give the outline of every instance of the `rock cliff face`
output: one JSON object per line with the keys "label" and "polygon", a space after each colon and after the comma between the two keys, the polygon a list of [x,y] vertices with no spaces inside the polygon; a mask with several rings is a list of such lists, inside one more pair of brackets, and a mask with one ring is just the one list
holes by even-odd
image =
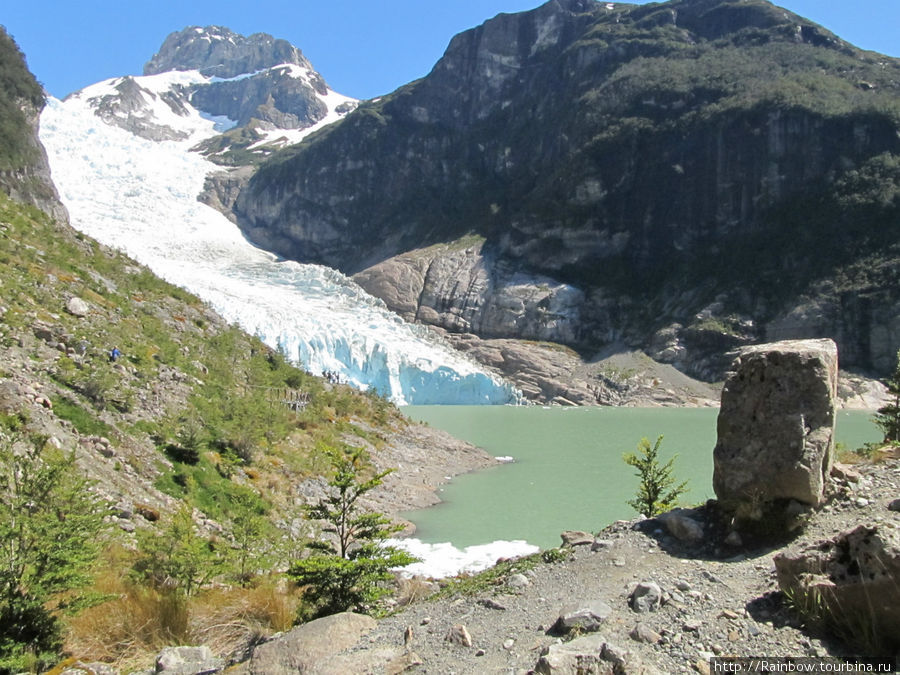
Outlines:
{"label": "rock cliff face", "polygon": [[60,201],[51,177],[47,157],[38,137],[39,116],[45,102],[43,91],[26,66],[24,57],[11,37],[0,25],[0,189],[15,200],[33,205],[62,221],[68,221],[67,211]]}
{"label": "rock cliff face", "polygon": [[[495,337],[543,337],[590,351],[616,339],[660,354],[692,375],[720,378],[729,361],[724,351],[771,337],[831,336],[837,339],[846,366],[884,370],[885,354],[898,351],[900,335],[890,320],[865,328],[837,325],[836,312],[826,311],[806,322],[796,307],[868,288],[866,314],[895,316],[900,293],[861,272],[880,265],[886,278],[896,273],[900,148],[900,66],[896,60],[855,49],[818,26],[762,0],[679,0],[643,6],[552,0],[532,12],[497,17],[454,38],[430,75],[360,109],[310,142],[286,150],[263,165],[237,199],[234,210],[249,237],[283,255],[340,267],[407,316],[452,330],[471,330]],[[451,243],[472,235],[484,240],[477,253],[462,253]]]}

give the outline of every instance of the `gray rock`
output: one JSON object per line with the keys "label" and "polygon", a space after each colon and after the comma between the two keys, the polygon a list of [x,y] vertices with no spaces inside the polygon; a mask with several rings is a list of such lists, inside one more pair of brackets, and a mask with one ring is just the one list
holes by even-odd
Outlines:
{"label": "gray rock", "polygon": [[634,641],[650,644],[657,644],[662,639],[661,635],[644,623],[637,623],[629,635]]}
{"label": "gray rock", "polygon": [[203,646],[198,647],[184,646],[164,648],[157,657],[156,661],[155,672],[162,675],[200,675],[218,672],[224,668],[224,662],[214,656],[209,647]]}
{"label": "gray rock", "polygon": [[656,518],[665,525],[670,534],[682,541],[688,543],[699,543],[704,537],[704,533],[702,525],[687,515],[690,511],[683,509],[676,509],[660,515]]}
{"label": "gray rock", "polygon": [[71,297],[66,304],[66,311],[79,318],[82,318],[88,315],[90,311],[90,307],[87,302],[78,297]]}
{"label": "gray rock", "polygon": [[647,582],[646,581],[638,584],[629,596],[629,602],[631,607],[635,612],[644,613],[657,611],[661,607],[662,595],[661,587],[654,582]]}
{"label": "gray rock", "polygon": [[249,661],[241,665],[237,672],[253,675],[278,675],[289,672],[320,673],[320,666],[334,662],[337,654],[356,645],[378,625],[372,617],[351,613],[341,613],[312,621],[297,627],[278,638],[255,647]]}
{"label": "gray rock", "polygon": [[566,531],[561,533],[562,545],[572,547],[586,545],[593,545],[595,540],[594,535],[588,532],[580,531]]}
{"label": "gray rock", "polygon": [[582,674],[613,675],[613,673],[629,673],[649,675],[655,675],[659,672],[654,668],[642,665],[639,659],[632,653],[607,641],[605,637],[596,634],[579,638],[566,643],[550,645],[544,652],[535,667],[535,672],[545,675],[569,675]]}
{"label": "gray rock", "polygon": [[466,626],[462,624],[454,624],[448,631],[445,640],[453,644],[465,647],[472,647],[473,643],[472,638]]}
{"label": "gray rock", "polygon": [[590,632],[598,630],[612,613],[612,608],[600,599],[578,603],[574,603],[567,605],[561,609],[558,617],[550,632],[559,633],[566,633],[576,629],[581,631]]}
{"label": "gray rock", "polygon": [[891,501],[888,505],[888,510],[895,512],[900,512],[900,498]]}
{"label": "gray rock", "polygon": [[794,500],[817,507],[823,502],[825,485],[833,463],[833,444],[837,383],[837,348],[832,340],[800,340],[760,345],[744,349],[734,362],[723,391],[718,423],[718,438],[714,453],[713,487],[721,505],[744,520],[759,521],[770,516],[775,500]]}
{"label": "gray rock", "polygon": [[779,587],[791,596],[799,607],[810,606],[840,633],[860,636],[863,631],[874,644],[880,644],[894,654],[900,647],[900,586],[896,583],[900,576],[900,531],[894,526],[860,525],[829,540],[818,542],[799,550],[789,549],[776,555],[774,559]]}
{"label": "gray rock", "polygon": [[509,588],[518,589],[524,588],[531,585],[531,583],[525,575],[521,574],[512,574],[507,580],[506,584]]}

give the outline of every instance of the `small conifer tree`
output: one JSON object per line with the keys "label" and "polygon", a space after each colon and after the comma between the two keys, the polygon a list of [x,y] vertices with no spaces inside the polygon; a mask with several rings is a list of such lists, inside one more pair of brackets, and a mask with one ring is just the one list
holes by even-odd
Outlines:
{"label": "small conifer tree", "polygon": [[333,477],[329,483],[330,493],[317,504],[306,508],[306,517],[324,522],[323,532],[332,536],[327,540],[317,540],[307,544],[309,556],[293,563],[287,574],[299,585],[306,586],[305,597],[311,604],[302,611],[301,619],[310,619],[350,610],[361,612],[370,611],[374,603],[389,592],[383,584],[392,579],[391,569],[417,562],[416,558],[396,547],[385,545],[384,541],[402,528],[380,513],[363,510],[359,503],[362,497],[380,484],[390,471],[380,472],[365,480],[359,476],[365,468],[367,457],[362,449],[353,449],[346,453],[335,451],[332,456]]}
{"label": "small conifer tree", "polygon": [[674,507],[680,495],[688,491],[687,481],[677,484],[672,472],[674,462],[677,456],[672,457],[668,462],[661,464],[658,455],[663,436],[660,434],[652,448],[647,438],[642,438],[639,444],[637,453],[625,453],[622,458],[627,464],[636,468],[640,481],[635,498],[626,502],[645,517],[653,517]]}
{"label": "small conifer tree", "polygon": [[62,646],[61,625],[55,611],[59,593],[83,587],[89,580],[90,567],[98,555],[106,508],[76,466],[74,457],[44,443],[44,438],[0,430],[0,586],[0,673],[14,673],[32,669],[43,670],[50,667],[58,658]]}
{"label": "small conifer tree", "polygon": [[886,381],[889,397],[889,402],[879,408],[874,418],[875,423],[884,432],[884,441],[888,443],[900,441],[900,351],[898,351],[894,373]]}

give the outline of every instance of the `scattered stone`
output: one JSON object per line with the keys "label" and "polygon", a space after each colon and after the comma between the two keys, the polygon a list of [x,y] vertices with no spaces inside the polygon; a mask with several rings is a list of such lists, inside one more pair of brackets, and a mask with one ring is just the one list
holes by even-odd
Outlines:
{"label": "scattered stone", "polygon": [[60,672],[60,675],[119,675],[117,670],[110,665],[100,662],[96,662],[86,663],[79,661]]}
{"label": "scattered stone", "polygon": [[831,476],[837,479],[852,483],[857,483],[861,480],[861,474],[848,465],[836,462],[832,467],[831,472]]}
{"label": "scattered stone", "polygon": [[[505,611],[508,608],[500,603],[490,598],[486,598],[478,600],[478,604],[490,609]],[[423,619],[423,625],[428,621],[431,619]]]}
{"label": "scattered stone", "polygon": [[610,548],[614,545],[614,541],[607,539],[595,539],[591,546],[591,550],[594,552]]}
{"label": "scattered stone", "polygon": [[691,591],[692,587],[689,582],[682,579],[675,580],[675,586],[679,591],[686,592]]}
{"label": "scattered stone", "polygon": [[87,302],[76,296],[74,296],[68,300],[66,304],[66,311],[78,318],[82,318],[88,315],[90,311],[90,308]]}
{"label": "scattered stone", "polygon": [[561,533],[562,545],[571,547],[585,545],[593,545],[595,540],[593,534],[582,531],[566,531]]}
{"label": "scattered stone", "polygon": [[887,508],[891,511],[896,512],[900,512],[900,499],[895,499],[889,503]]}
{"label": "scattered stone", "polygon": [[696,543],[700,541],[704,538],[704,534],[702,526],[695,520],[687,516],[688,510],[682,509],[675,509],[657,517],[657,519],[665,525],[670,534],[671,534],[681,541],[689,543]]}
{"label": "scattered stone", "polygon": [[865,498],[861,497],[860,497],[855,502],[858,507],[865,507],[869,505],[869,500]]}
{"label": "scattered stone", "polygon": [[531,585],[531,584],[527,577],[523,574],[512,574],[507,580],[506,584],[509,588],[518,589],[524,588]]}
{"label": "scattered stone", "polygon": [[729,609],[726,609],[721,612],[719,616],[727,619],[736,620],[740,618],[739,614]]}
{"label": "scattered stone", "polygon": [[454,624],[449,630],[445,638],[445,640],[454,644],[465,647],[470,648],[473,644],[471,636],[466,626],[462,624]]}
{"label": "scattered stone", "polygon": [[657,611],[661,607],[662,593],[661,588],[654,582],[640,582],[635,588],[629,596],[629,602],[631,607],[635,612],[644,613]]}
{"label": "scattered stone", "polygon": [[515,644],[515,640],[511,638],[507,638],[503,643],[503,649],[510,652]]}
{"label": "scattered stone", "polygon": [[567,633],[576,629],[585,632],[590,632],[598,630],[602,624],[612,613],[612,608],[600,599],[581,603],[574,603],[566,606],[561,609],[557,620],[551,629],[552,633]]}
{"label": "scattered stone", "polygon": [[795,499],[803,503],[818,506],[824,501],[824,488],[833,463],[833,444],[837,388],[837,349],[834,341],[825,339],[789,341],[746,347],[735,360],[723,390],[718,421],[718,438],[714,453],[713,486],[721,506],[743,520],[760,522],[765,517],[768,526],[777,531],[778,524],[770,518],[776,500]]}
{"label": "scattered stone", "polygon": [[682,629],[686,632],[698,632],[702,626],[702,621],[695,619],[690,619],[685,621],[682,625]]}
{"label": "scattered stone", "polygon": [[425,617],[421,620],[420,624],[424,626],[430,624],[431,620],[431,618],[429,617]]}
{"label": "scattered stone", "polygon": [[642,672],[648,675],[658,671],[643,667],[633,654],[610,643],[602,635],[590,635],[567,642],[551,645],[545,649],[535,668],[535,672],[543,675],[578,673],[635,673]]}
{"label": "scattered stone", "polygon": [[662,636],[644,623],[637,623],[629,635],[634,641],[650,644],[657,644],[662,638]]}
{"label": "scattered stone", "polygon": [[156,658],[156,673],[168,675],[200,675],[217,672],[224,667],[224,662],[214,656],[210,648],[205,646],[196,647],[184,646],[164,648]]}
{"label": "scattered stone", "polygon": [[487,652],[482,648],[478,648],[480,649],[476,650],[475,655],[476,657],[480,657],[484,656]]}

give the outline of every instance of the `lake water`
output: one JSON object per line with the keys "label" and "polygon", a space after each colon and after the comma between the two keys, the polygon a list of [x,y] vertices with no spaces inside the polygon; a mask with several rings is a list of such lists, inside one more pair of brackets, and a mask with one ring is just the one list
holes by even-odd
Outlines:
{"label": "lake water", "polygon": [[[417,525],[416,537],[427,544],[449,542],[459,548],[501,540],[523,540],[543,548],[559,546],[561,531],[577,529],[595,531],[618,519],[633,518],[636,514],[625,502],[634,496],[638,481],[633,468],[622,462],[622,453],[635,451],[642,436],[653,442],[658,435],[665,435],[660,450],[664,460],[678,453],[673,469],[678,480],[689,480],[690,492],[681,498],[687,504],[701,503],[712,496],[712,451],[716,441],[716,409],[676,408],[559,408],[492,406],[411,406],[403,409],[407,415],[479,446],[497,457],[512,457],[515,461],[454,479],[440,494],[443,503],[428,509],[402,514]],[[871,411],[840,411],[835,437],[852,449],[882,436],[871,420]]]}

